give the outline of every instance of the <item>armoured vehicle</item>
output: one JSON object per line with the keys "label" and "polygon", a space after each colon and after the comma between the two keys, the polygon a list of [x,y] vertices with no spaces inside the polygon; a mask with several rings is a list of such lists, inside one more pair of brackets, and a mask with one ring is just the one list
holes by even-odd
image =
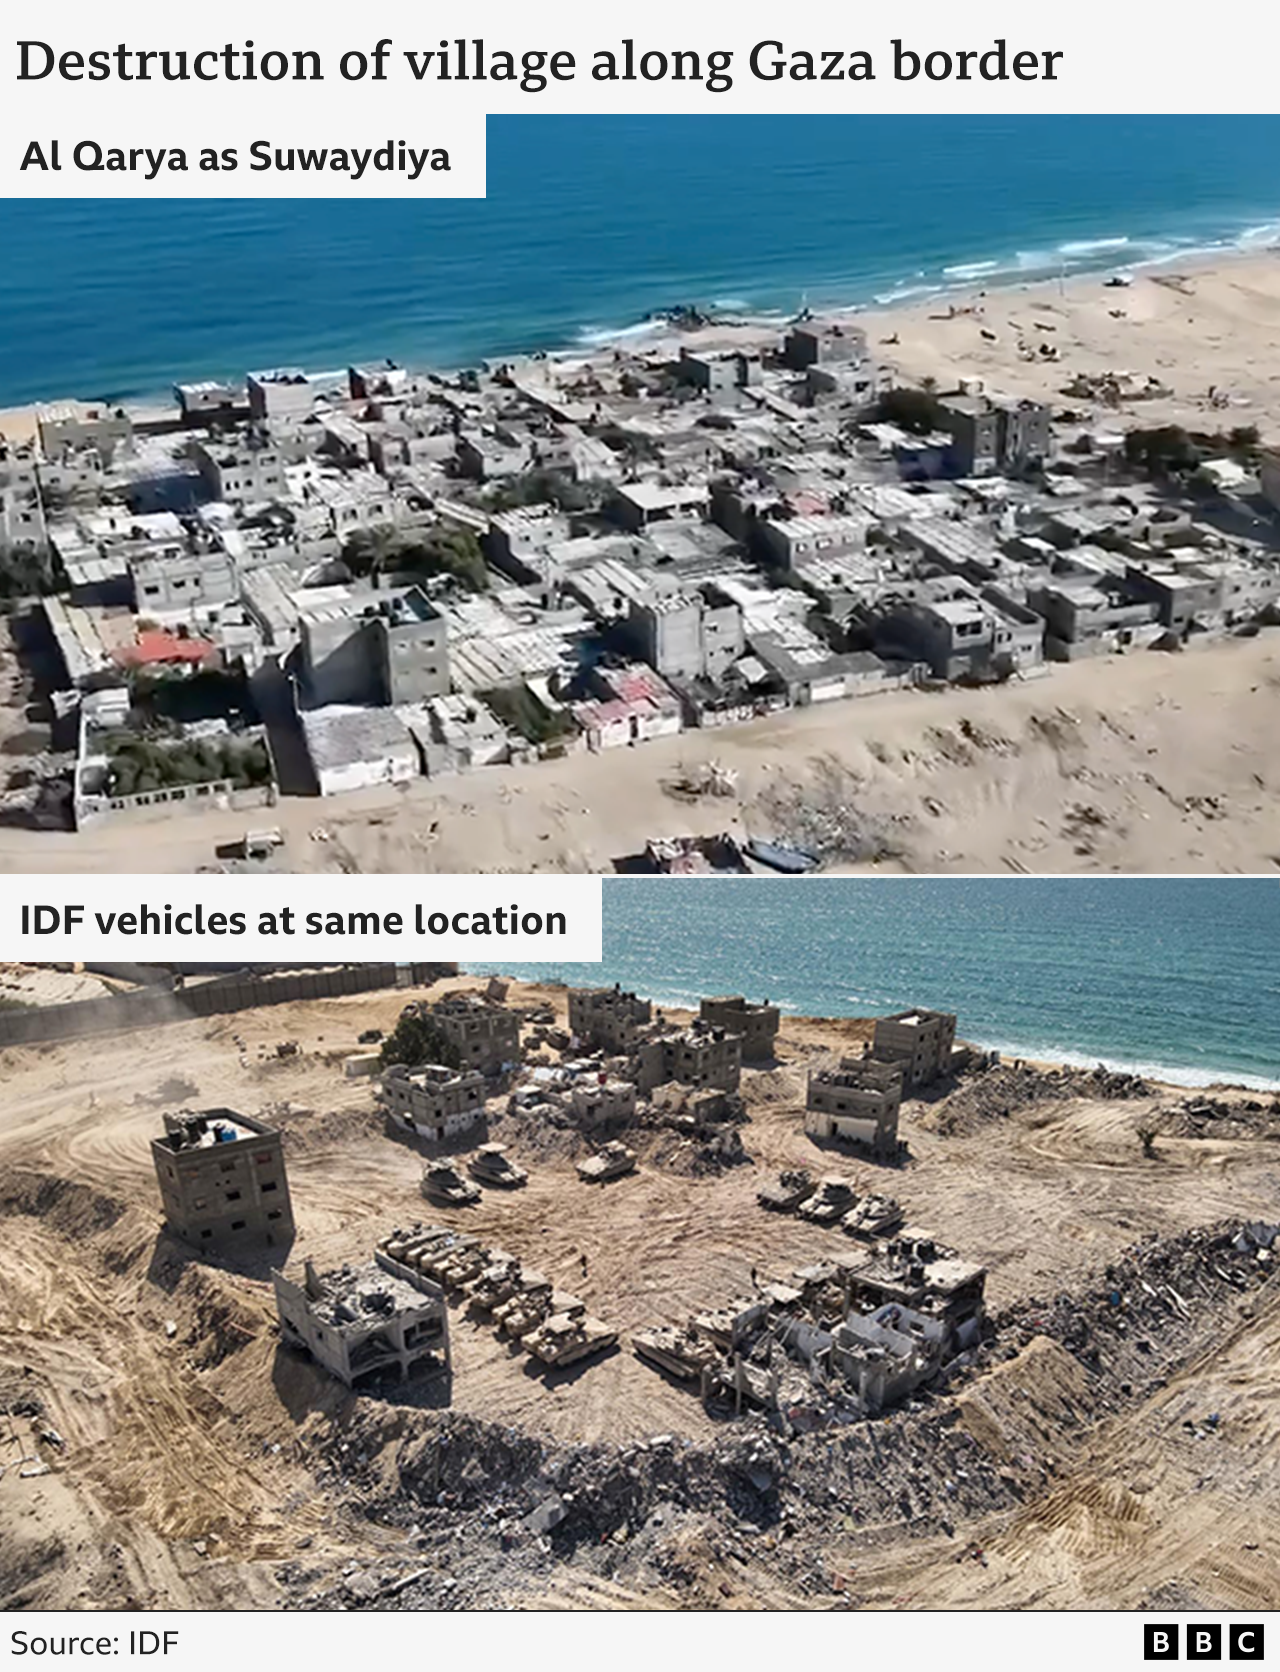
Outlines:
{"label": "armoured vehicle", "polygon": [[757,1193],[757,1200],[762,1207],[775,1212],[792,1212],[813,1195],[817,1187],[811,1175],[803,1169],[784,1170],[777,1175],[776,1179],[764,1185]]}
{"label": "armoured vehicle", "polygon": [[470,1171],[473,1178],[486,1185],[505,1188],[516,1188],[528,1182],[528,1172],[507,1158],[506,1146],[498,1143],[490,1143],[481,1146],[470,1161]]}
{"label": "armoured vehicle", "polygon": [[477,1186],[464,1179],[451,1164],[441,1163],[427,1168],[422,1178],[421,1189],[424,1196],[437,1204],[455,1206],[474,1204],[480,1200],[481,1192]]}
{"label": "armoured vehicle", "polygon": [[635,1152],[617,1140],[610,1140],[596,1154],[577,1164],[578,1175],[586,1182],[602,1182],[627,1174],[635,1168],[637,1159]]}

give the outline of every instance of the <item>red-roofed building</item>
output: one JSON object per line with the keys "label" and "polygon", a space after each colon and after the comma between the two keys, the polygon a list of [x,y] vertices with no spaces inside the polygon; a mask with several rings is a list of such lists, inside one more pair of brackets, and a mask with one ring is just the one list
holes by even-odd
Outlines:
{"label": "red-roofed building", "polygon": [[185,665],[191,668],[211,665],[218,660],[218,648],[209,641],[176,634],[160,628],[147,628],[138,633],[133,644],[123,647],[116,652],[116,658],[121,665],[129,667],[141,667],[165,665]]}
{"label": "red-roofed building", "polygon": [[658,674],[644,664],[630,664],[622,668],[599,667],[593,670],[592,683],[599,694],[598,698],[575,705],[573,712],[592,751],[645,741],[661,736],[678,734],[682,729],[681,705],[674,692]]}

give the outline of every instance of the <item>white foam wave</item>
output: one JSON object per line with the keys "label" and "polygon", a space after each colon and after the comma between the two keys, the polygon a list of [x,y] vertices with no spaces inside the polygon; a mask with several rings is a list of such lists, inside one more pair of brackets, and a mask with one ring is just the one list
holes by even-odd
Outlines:
{"label": "white foam wave", "polygon": [[1000,262],[993,260],[984,260],[947,266],[942,269],[944,275],[951,278],[965,279],[974,278],[1000,270]]}
{"label": "white foam wave", "polygon": [[887,305],[915,297],[937,294],[946,288],[939,284],[926,284],[922,285],[904,285],[890,291],[878,294],[873,298],[878,305]]}
{"label": "white foam wave", "polygon": [[1120,236],[1064,242],[1058,246],[1059,254],[1070,257],[1086,257],[1125,248],[1131,243],[1127,236]]}
{"label": "white foam wave", "polygon": [[1152,1081],[1191,1088],[1201,1088],[1220,1084],[1267,1092],[1280,1091],[1280,1081],[1223,1067],[1191,1067],[1151,1061],[1138,1061],[1070,1050],[1051,1044],[1014,1044],[975,1038],[973,1042],[985,1050],[997,1050],[1006,1059],[1016,1057],[1059,1064],[1070,1067],[1092,1069],[1100,1064],[1109,1070],[1137,1075]]}
{"label": "white foam wave", "polygon": [[650,335],[662,330],[667,325],[665,321],[655,319],[637,322],[630,325],[613,327],[585,326],[579,328],[576,341],[590,347],[606,346],[613,342]]}

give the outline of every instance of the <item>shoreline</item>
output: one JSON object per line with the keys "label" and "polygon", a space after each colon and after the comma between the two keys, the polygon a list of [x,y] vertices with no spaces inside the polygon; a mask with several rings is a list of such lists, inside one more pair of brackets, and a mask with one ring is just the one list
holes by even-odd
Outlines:
{"label": "shoreline", "polygon": [[[1243,1071],[1186,1067],[1172,1064],[1101,1055],[1043,1043],[1025,1046],[964,1034],[965,1041],[980,1050],[998,1052],[1003,1064],[1018,1059],[1039,1070],[1090,1070],[1100,1066],[1111,1072],[1135,1075],[1164,1090],[1180,1093],[1217,1088],[1263,1094],[1280,1093],[1280,1078],[1269,1079]],[[527,987],[564,991],[574,983],[530,975],[533,966],[517,966],[521,972],[459,965],[460,976],[480,981],[493,973]],[[770,996],[781,1012],[783,1027],[789,1022],[810,1027],[872,1019],[858,1011],[821,1015],[793,1010],[784,1000]],[[637,996],[664,1010],[697,1015],[699,999],[686,994],[670,998],[637,989]]]}
{"label": "shoreline", "polygon": [[[1069,240],[1047,252],[1027,252],[1028,266],[992,259],[951,262],[933,275],[924,269],[911,276],[918,282],[890,281],[888,289],[875,288],[865,299],[829,300],[809,305],[815,318],[908,321],[930,306],[972,307],[983,300],[995,305],[1023,295],[1030,299],[1088,288],[1091,294],[1106,276],[1128,274],[1135,281],[1160,277],[1162,270],[1181,270],[1192,278],[1243,271],[1253,262],[1280,268],[1280,216],[1243,229],[1236,237],[1180,245],[1170,239],[1124,237]],[[715,301],[690,304],[713,313],[714,324],[683,331],[662,318],[645,316],[615,325],[580,326],[577,340],[552,341],[518,348],[493,350],[478,357],[403,358],[402,363],[418,375],[451,377],[482,364],[542,358],[565,364],[590,361],[632,348],[638,353],[667,352],[679,347],[753,346],[778,336],[799,310],[742,304],[714,317]],[[172,383],[145,392],[53,391],[15,402],[0,387],[0,425],[52,400],[75,399],[146,408],[172,401]],[[209,365],[189,374],[175,373],[175,380],[243,377],[251,367],[234,371]],[[320,351],[307,350],[285,357],[314,369],[328,362]],[[371,342],[354,363],[385,351]]]}

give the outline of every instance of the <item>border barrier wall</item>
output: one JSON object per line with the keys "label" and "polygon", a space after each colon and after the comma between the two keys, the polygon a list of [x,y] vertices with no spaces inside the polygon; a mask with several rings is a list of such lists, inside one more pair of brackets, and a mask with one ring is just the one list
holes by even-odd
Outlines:
{"label": "border barrier wall", "polygon": [[404,988],[427,986],[445,975],[456,974],[457,965],[440,963],[398,964],[386,963],[349,965],[268,975],[234,974],[187,987],[172,980],[167,987],[149,986],[143,990],[59,1005],[0,1011],[0,1047],[59,1041],[147,1028],[202,1017],[273,1005],[337,997],[395,987]]}

